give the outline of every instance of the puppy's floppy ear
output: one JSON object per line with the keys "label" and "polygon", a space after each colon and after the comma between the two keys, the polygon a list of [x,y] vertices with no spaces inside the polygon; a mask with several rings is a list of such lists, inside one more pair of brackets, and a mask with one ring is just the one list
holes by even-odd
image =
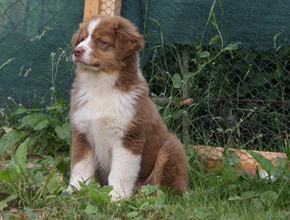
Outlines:
{"label": "puppy's floppy ear", "polygon": [[136,29],[133,25],[128,23],[127,25],[123,27],[120,24],[115,30],[115,49],[116,57],[118,60],[122,60],[137,51],[140,51],[143,47],[144,45],[143,36],[138,33]]}
{"label": "puppy's floppy ear", "polygon": [[75,33],[72,38],[71,42],[73,49],[78,45],[79,41],[79,31]]}
{"label": "puppy's floppy ear", "polygon": [[79,26],[79,27],[78,31],[74,34],[71,41],[73,49],[83,40],[87,37],[87,33],[86,30],[84,22],[83,24],[82,22]]}

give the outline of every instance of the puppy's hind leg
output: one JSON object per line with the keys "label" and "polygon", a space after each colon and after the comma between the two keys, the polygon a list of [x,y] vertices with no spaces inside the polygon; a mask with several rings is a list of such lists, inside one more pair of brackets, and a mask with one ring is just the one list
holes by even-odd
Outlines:
{"label": "puppy's hind leg", "polygon": [[188,168],[186,158],[186,153],[182,145],[178,139],[173,134],[169,133],[163,147],[161,147],[157,156],[155,164],[153,171],[144,184],[152,184],[150,185],[159,184],[161,188],[162,186],[166,186],[172,190],[178,188],[177,192],[180,194],[188,190]]}

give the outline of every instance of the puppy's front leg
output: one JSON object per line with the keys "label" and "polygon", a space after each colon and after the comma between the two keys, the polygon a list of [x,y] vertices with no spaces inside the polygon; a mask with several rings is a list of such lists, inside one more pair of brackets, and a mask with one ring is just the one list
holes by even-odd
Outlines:
{"label": "puppy's front leg", "polygon": [[[80,190],[80,186],[79,181],[85,181],[89,182],[90,181],[86,181],[93,176],[95,171],[95,161],[92,149],[86,139],[86,136],[83,134],[76,133],[73,129],[72,134],[72,140],[71,165],[71,175],[69,185],[73,185],[75,187]],[[69,186],[67,190],[65,191],[71,192],[73,191],[71,187]]]}
{"label": "puppy's front leg", "polygon": [[122,146],[119,146],[112,150],[112,162],[111,171],[108,179],[109,185],[113,185],[113,189],[110,193],[112,196],[112,201],[115,201],[119,199],[128,197],[131,195],[135,185],[136,180],[137,180],[140,168],[141,160],[141,155],[135,155],[131,152]]}
{"label": "puppy's front leg", "polygon": [[[89,180],[94,174],[95,169],[94,168],[94,159],[92,153],[90,152],[86,157],[74,165],[71,170],[71,175],[69,185],[73,185],[73,186],[79,190],[80,189],[80,185],[79,182],[87,181],[86,184],[90,183],[89,182]],[[69,186],[67,190],[68,192],[72,192],[72,190],[71,186]]]}

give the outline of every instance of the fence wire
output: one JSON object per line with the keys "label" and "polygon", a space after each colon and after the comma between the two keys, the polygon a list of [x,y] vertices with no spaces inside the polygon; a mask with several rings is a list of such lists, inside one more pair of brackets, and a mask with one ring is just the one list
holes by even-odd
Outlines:
{"label": "fence wire", "polygon": [[[254,2],[247,0],[240,4],[227,1],[161,1],[138,0],[108,1],[102,0],[101,14],[119,14],[131,20],[139,29],[146,41],[146,48],[140,53],[142,69],[151,89],[151,97],[159,109],[169,130],[178,134],[180,139],[189,144],[218,147],[228,146],[238,149],[251,149],[284,152],[289,146],[289,110],[290,98],[289,55],[290,49],[288,40],[289,31],[285,24],[290,5],[285,2],[277,1]],[[83,17],[84,1],[71,1],[3,0],[0,4],[0,69],[1,103],[6,103],[8,96],[25,106],[33,105],[39,96],[43,98],[52,85],[48,81],[56,67],[52,65],[59,53],[65,53],[61,60],[55,82],[55,86],[66,100],[69,96],[69,92],[73,76],[73,64],[69,58],[71,37],[76,30]]]}

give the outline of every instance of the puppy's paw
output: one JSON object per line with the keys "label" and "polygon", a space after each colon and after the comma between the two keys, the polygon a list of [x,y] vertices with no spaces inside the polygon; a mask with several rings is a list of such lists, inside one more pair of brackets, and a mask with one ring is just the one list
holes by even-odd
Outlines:
{"label": "puppy's paw", "polygon": [[115,202],[120,200],[124,198],[120,195],[114,190],[113,190],[108,194],[112,196],[111,201],[111,202]]}
{"label": "puppy's paw", "polygon": [[72,194],[70,193],[74,192],[74,188],[70,186],[68,186],[68,188],[64,190],[63,189],[63,193],[65,193]]}

